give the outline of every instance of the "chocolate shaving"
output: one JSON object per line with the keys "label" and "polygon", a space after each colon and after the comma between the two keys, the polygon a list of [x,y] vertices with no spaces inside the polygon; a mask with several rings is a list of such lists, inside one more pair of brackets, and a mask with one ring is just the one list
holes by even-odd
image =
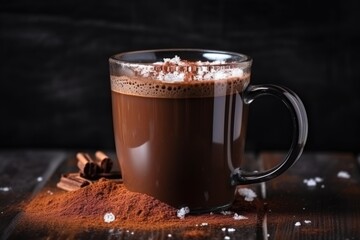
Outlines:
{"label": "chocolate shaving", "polygon": [[86,179],[82,178],[79,173],[70,173],[66,174],[62,174],[62,175],[59,182],[57,183],[57,187],[64,190],[69,191],[74,191],[91,184],[91,182]]}

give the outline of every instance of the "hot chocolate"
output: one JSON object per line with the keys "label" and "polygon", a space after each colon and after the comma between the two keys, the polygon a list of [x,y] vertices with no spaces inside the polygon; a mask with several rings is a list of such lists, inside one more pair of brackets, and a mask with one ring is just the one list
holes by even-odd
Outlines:
{"label": "hot chocolate", "polygon": [[[303,150],[307,137],[308,124],[305,109],[299,97],[288,88],[276,85],[249,85],[252,59],[244,54],[211,50],[193,49],[158,49],[123,53],[114,55],[109,59],[112,95],[113,117],[116,150],[121,167],[124,184],[129,190],[148,194],[177,208],[188,207],[190,212],[213,211],[229,207],[233,199],[235,185],[257,183],[270,180],[282,174],[298,160]],[[243,160],[248,107],[255,99],[262,96],[271,96],[280,99],[290,112],[293,125],[293,137],[289,152],[281,163],[271,169],[248,172],[240,168]]]}
{"label": "hot chocolate", "polygon": [[[159,79],[159,75],[166,78],[166,74],[157,72],[158,76],[142,77],[144,71],[134,71],[133,76],[111,76],[115,141],[125,186],[130,190],[137,191],[151,195],[175,207],[188,206],[191,210],[202,209],[213,209],[231,204],[234,194],[234,188],[230,183],[230,175],[234,168],[240,165],[243,157],[244,137],[246,127],[247,109],[241,97],[243,91],[249,82],[249,74],[237,71],[235,78],[228,68],[221,76],[216,79],[208,75],[209,80],[199,79],[193,80],[197,75],[183,75],[184,71],[180,73],[171,72],[172,81]],[[182,66],[192,67],[194,63],[187,63]],[[160,66],[158,63],[152,66]],[[164,71],[163,65],[160,71]]]}

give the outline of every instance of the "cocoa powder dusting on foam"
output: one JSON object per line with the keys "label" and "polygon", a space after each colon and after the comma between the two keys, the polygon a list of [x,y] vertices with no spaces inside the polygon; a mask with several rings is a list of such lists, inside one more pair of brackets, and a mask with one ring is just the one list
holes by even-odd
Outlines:
{"label": "cocoa powder dusting on foam", "polygon": [[111,83],[111,87],[112,91],[124,94],[148,97],[171,98],[204,97],[232,94],[243,91],[248,86],[250,79],[250,74],[249,69],[250,65],[233,63],[225,63],[224,61],[204,62],[193,62],[181,59],[176,56],[171,59],[166,59],[162,62],[158,62],[151,64],[146,64],[124,63],[122,75],[110,75]]}
{"label": "cocoa powder dusting on foam", "polygon": [[[25,226],[30,224],[42,228],[46,228],[75,230],[89,228],[95,229],[122,228],[145,230],[157,229],[164,228],[204,226],[240,226],[256,224],[256,215],[257,209],[261,206],[260,201],[246,202],[239,196],[236,199],[234,206],[231,210],[240,214],[247,215],[248,219],[237,221],[233,219],[232,215],[228,215],[220,213],[195,215],[188,215],[183,219],[178,219],[176,209],[158,200],[147,195],[128,191],[122,183],[118,183],[106,180],[100,180],[100,181],[73,192],[58,192],[51,195],[44,192],[31,200],[23,209],[23,216],[22,220]],[[104,222],[104,215],[108,213],[114,214],[115,220],[109,222]],[[190,235],[196,232],[189,232]]]}

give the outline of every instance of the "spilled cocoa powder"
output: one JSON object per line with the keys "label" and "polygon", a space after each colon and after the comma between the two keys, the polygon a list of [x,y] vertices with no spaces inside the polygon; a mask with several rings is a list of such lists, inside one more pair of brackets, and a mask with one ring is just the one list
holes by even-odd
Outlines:
{"label": "spilled cocoa powder", "polygon": [[[147,230],[166,228],[205,226],[218,226],[233,227],[251,225],[256,224],[257,218],[257,212],[263,205],[259,199],[255,199],[251,202],[245,201],[240,195],[236,195],[234,203],[231,209],[225,213],[217,213],[194,215],[187,215],[182,220],[176,215],[178,210],[154,198],[147,195],[128,191],[122,183],[118,183],[111,181],[102,179],[97,182],[73,192],[56,192],[49,194],[49,191],[45,191],[35,197],[23,207],[23,215],[22,219],[23,223],[30,223],[34,226],[57,229],[66,228],[70,230],[83,229],[98,229],[121,228]],[[115,216],[115,220],[110,222],[103,221],[105,213],[111,213]],[[246,216],[247,219],[235,220],[234,214]],[[189,232],[189,234],[198,234],[198,232]]]}

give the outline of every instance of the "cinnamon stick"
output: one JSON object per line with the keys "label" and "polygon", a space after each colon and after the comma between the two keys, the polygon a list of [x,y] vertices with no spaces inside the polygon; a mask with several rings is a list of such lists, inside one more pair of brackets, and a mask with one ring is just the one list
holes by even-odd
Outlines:
{"label": "cinnamon stick", "polygon": [[96,151],[95,156],[97,161],[96,162],[97,164],[100,168],[102,173],[110,173],[111,169],[112,169],[113,163],[112,161],[104,152],[100,151]]}
{"label": "cinnamon stick", "polygon": [[82,176],[89,179],[94,179],[98,177],[98,173],[101,171],[99,167],[87,153],[77,153],[76,157],[78,161],[77,164],[78,167]]}

